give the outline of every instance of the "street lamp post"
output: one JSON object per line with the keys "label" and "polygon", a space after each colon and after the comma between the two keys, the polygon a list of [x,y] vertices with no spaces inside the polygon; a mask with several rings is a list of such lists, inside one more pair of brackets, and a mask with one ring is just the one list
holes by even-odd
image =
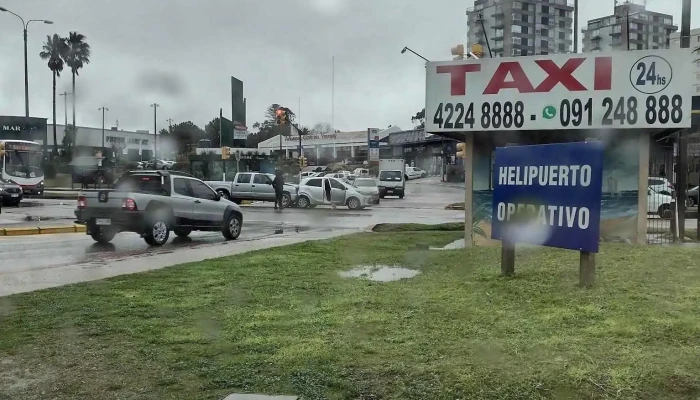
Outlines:
{"label": "street lamp post", "polygon": [[65,91],[63,92],[65,93],[60,93],[59,96],[63,96],[64,98],[64,114],[65,120],[64,125],[64,129],[66,129],[68,124],[67,115],[67,96],[69,96],[73,94]]}
{"label": "street lamp post", "polygon": [[153,159],[157,161],[157,109],[160,105],[156,103],[149,105],[154,108],[154,150]]}
{"label": "street lamp post", "polygon": [[109,109],[103,106],[103,107],[97,109],[102,111],[102,149],[104,152],[105,146],[105,111],[109,111]]}
{"label": "street lamp post", "polygon": [[404,47],[401,51],[401,54],[403,54],[407,51],[408,51],[421,58],[427,62],[429,62],[429,60],[423,56],[414,51],[408,47]]}
{"label": "street lamp post", "polygon": [[28,62],[27,39],[28,35],[27,30],[29,23],[34,22],[42,22],[46,24],[53,24],[53,22],[49,20],[33,19],[25,22],[23,18],[17,14],[3,7],[0,7],[0,12],[6,12],[11,14],[17,17],[21,20],[23,27],[24,49],[24,67],[25,89],[25,117],[29,117],[29,108],[28,85]]}

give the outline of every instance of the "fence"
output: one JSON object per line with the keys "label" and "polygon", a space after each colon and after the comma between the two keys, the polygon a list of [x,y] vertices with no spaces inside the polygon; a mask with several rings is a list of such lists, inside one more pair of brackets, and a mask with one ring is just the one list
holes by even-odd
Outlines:
{"label": "fence", "polygon": [[698,239],[698,227],[700,223],[700,217],[698,213],[698,187],[700,179],[700,135],[683,133],[685,136],[681,138],[677,132],[657,139],[651,145],[650,155],[647,199],[648,203],[647,230],[647,242],[651,244],[665,244],[683,240],[687,238]]}

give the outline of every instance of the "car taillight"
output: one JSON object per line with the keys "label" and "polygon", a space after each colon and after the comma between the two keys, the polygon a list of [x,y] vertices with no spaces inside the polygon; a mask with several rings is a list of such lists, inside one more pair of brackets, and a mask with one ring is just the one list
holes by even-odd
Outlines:
{"label": "car taillight", "polygon": [[136,203],[135,203],[134,199],[130,198],[124,198],[122,202],[122,208],[123,210],[132,211],[136,211],[137,209]]}
{"label": "car taillight", "polygon": [[79,196],[77,202],[77,208],[80,209],[85,209],[86,207],[86,197],[84,196]]}

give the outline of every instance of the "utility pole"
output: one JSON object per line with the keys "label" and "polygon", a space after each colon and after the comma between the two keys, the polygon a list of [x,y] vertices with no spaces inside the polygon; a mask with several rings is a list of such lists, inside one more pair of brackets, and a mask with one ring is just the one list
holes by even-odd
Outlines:
{"label": "utility pole", "polygon": [[160,105],[158,103],[154,103],[149,106],[153,107],[154,111],[154,150],[153,159],[157,161],[157,109]]}
{"label": "utility pole", "polygon": [[104,153],[105,145],[105,112],[108,111],[109,111],[109,109],[103,106],[103,107],[97,109],[102,111],[102,149]]}
{"label": "utility pole", "polygon": [[64,97],[64,107],[65,121],[65,125],[67,128],[67,96],[72,95],[72,93],[65,92],[58,95]]}

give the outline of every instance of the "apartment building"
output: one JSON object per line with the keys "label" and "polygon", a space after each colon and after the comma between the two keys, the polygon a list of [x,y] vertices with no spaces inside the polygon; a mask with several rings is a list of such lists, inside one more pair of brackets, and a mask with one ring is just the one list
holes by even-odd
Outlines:
{"label": "apartment building", "polygon": [[[694,49],[696,55],[694,64],[693,83],[694,88],[693,93],[694,96],[700,96],[700,28],[691,29],[690,40],[690,48]],[[673,32],[670,37],[670,48],[680,48],[681,42],[680,32]]]}
{"label": "apartment building", "polygon": [[573,45],[573,0],[476,0],[473,7],[467,10],[468,22],[468,45],[481,44],[485,50],[487,46],[487,39],[494,57],[508,57],[571,52]]}
{"label": "apartment building", "polygon": [[644,4],[631,1],[614,2],[614,14],[607,16],[589,20],[586,27],[582,29],[583,39],[583,52],[590,52],[626,50],[638,50],[668,48],[671,34],[678,30],[678,26],[674,25],[672,15],[647,10]]}

